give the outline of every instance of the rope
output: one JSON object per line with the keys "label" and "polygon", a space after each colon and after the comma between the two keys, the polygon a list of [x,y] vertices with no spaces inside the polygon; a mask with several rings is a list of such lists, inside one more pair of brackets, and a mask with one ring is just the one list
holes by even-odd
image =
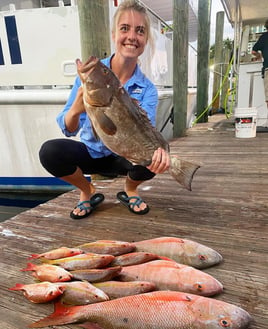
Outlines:
{"label": "rope", "polygon": [[[234,57],[233,55],[230,61],[223,79],[222,80],[221,84],[214,97],[211,102],[199,116],[192,122],[192,126],[194,126],[200,119],[209,109],[219,95],[227,78],[228,78],[229,72],[231,68],[233,61]],[[227,118],[226,106],[225,107],[225,112]],[[227,101],[226,99],[226,103],[227,105]],[[228,94],[227,95],[228,97]]]}

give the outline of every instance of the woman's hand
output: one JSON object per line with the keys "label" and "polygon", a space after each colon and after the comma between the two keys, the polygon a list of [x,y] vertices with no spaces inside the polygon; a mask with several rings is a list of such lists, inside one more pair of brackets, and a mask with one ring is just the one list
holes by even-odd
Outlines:
{"label": "woman's hand", "polygon": [[170,158],[169,153],[167,153],[164,149],[160,148],[158,148],[154,153],[154,154],[152,158],[152,163],[148,166],[147,167],[149,170],[156,174],[159,174],[165,172],[170,166]]}

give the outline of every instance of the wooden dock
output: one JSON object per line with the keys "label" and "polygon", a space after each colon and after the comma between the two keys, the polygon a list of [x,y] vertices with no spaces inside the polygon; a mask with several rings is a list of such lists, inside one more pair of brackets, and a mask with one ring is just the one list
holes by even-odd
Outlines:
{"label": "wooden dock", "polygon": [[[0,323],[2,329],[24,329],[31,323],[51,313],[53,309],[52,304],[33,304],[27,301],[22,293],[7,290],[17,283],[33,283],[33,279],[29,272],[20,272],[26,265],[28,256],[33,253],[39,253],[62,246],[73,246],[99,239],[112,239],[128,241],[135,241],[162,236],[173,236],[195,240],[217,250],[224,258],[224,262],[219,265],[205,270],[224,284],[224,292],[215,298],[240,306],[249,312],[255,319],[249,329],[268,329],[268,323],[268,132],[258,132],[256,138],[239,139],[235,137],[233,120],[226,120],[224,115],[211,116],[209,124],[200,124],[189,130],[186,137],[171,141],[171,152],[185,159],[203,164],[194,177],[191,192],[183,189],[166,173],[156,177],[142,186],[140,193],[152,209],[146,216],[134,215],[116,201],[116,193],[123,188],[123,178],[96,181],[97,191],[104,193],[106,198],[103,204],[88,218],[78,221],[70,220],[69,213],[76,203],[79,195],[77,190],[71,191],[35,208],[22,213],[0,224],[1,265],[0,288],[1,292],[0,309]],[[76,325],[60,326],[60,328],[81,328]]]}

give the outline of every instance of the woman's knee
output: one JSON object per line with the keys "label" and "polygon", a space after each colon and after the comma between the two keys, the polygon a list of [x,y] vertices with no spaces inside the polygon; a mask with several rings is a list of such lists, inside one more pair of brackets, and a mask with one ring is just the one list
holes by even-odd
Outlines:
{"label": "woman's knee", "polygon": [[41,162],[42,163],[46,161],[46,159],[50,159],[57,154],[58,148],[57,143],[58,145],[57,140],[49,140],[45,142],[44,142],[41,147],[39,151],[39,158]]}
{"label": "woman's knee", "polygon": [[42,165],[48,172],[57,177],[59,177],[64,176],[65,172],[63,174],[63,168],[67,167],[67,162],[65,158],[67,153],[65,149],[61,139],[55,139],[53,140],[49,140],[43,143],[39,151],[39,158]]}

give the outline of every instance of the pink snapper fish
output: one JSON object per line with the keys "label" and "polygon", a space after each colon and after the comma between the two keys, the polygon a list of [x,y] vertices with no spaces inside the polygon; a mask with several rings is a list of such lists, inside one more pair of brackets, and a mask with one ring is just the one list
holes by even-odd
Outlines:
{"label": "pink snapper fish", "polygon": [[107,254],[115,256],[131,252],[135,249],[135,244],[129,242],[114,240],[98,240],[91,242],[80,245],[77,247],[87,253]]}
{"label": "pink snapper fish", "polygon": [[129,296],[89,305],[82,306],[66,307],[57,303],[53,314],[30,325],[29,328],[40,328],[50,326],[84,322],[84,328],[90,328],[113,329],[215,329],[247,329],[251,321],[251,316],[243,309],[237,306],[225,302],[210,298],[180,292],[168,291],[156,291],[137,295]]}
{"label": "pink snapper fish", "polygon": [[83,251],[77,248],[60,247],[60,248],[55,249],[39,254],[33,254],[27,259],[35,259],[44,258],[52,260],[66,257],[78,255],[83,253]]}
{"label": "pink snapper fish", "polygon": [[21,284],[17,283],[14,287],[9,288],[9,290],[20,291],[22,291],[24,296],[30,301],[34,303],[45,303],[50,301],[63,294],[64,290],[65,290],[64,285],[63,283],[55,284],[56,283],[46,282],[40,282],[42,283],[25,284]]}
{"label": "pink snapper fish", "polygon": [[211,296],[222,292],[223,288],[222,284],[212,276],[204,272],[189,266],[177,263],[173,261],[155,260],[146,263],[123,267],[119,275],[119,279],[122,281],[148,281],[155,284],[157,290],[171,290],[191,293],[204,296]]}
{"label": "pink snapper fish", "polygon": [[55,265],[44,264],[40,265],[36,265],[32,263],[27,263],[27,267],[26,268],[21,270],[22,271],[32,271],[32,275],[36,278],[41,281],[58,282],[62,282],[69,281],[72,279],[72,275],[67,271],[65,269]]}
{"label": "pink snapper fish", "polygon": [[221,262],[223,258],[219,253],[211,248],[197,242],[191,240],[174,237],[160,237],[151,239],[135,242],[136,250],[137,251],[154,253],[160,256],[166,257],[171,259],[179,263],[195,267],[195,268],[202,269],[215,265]]}

